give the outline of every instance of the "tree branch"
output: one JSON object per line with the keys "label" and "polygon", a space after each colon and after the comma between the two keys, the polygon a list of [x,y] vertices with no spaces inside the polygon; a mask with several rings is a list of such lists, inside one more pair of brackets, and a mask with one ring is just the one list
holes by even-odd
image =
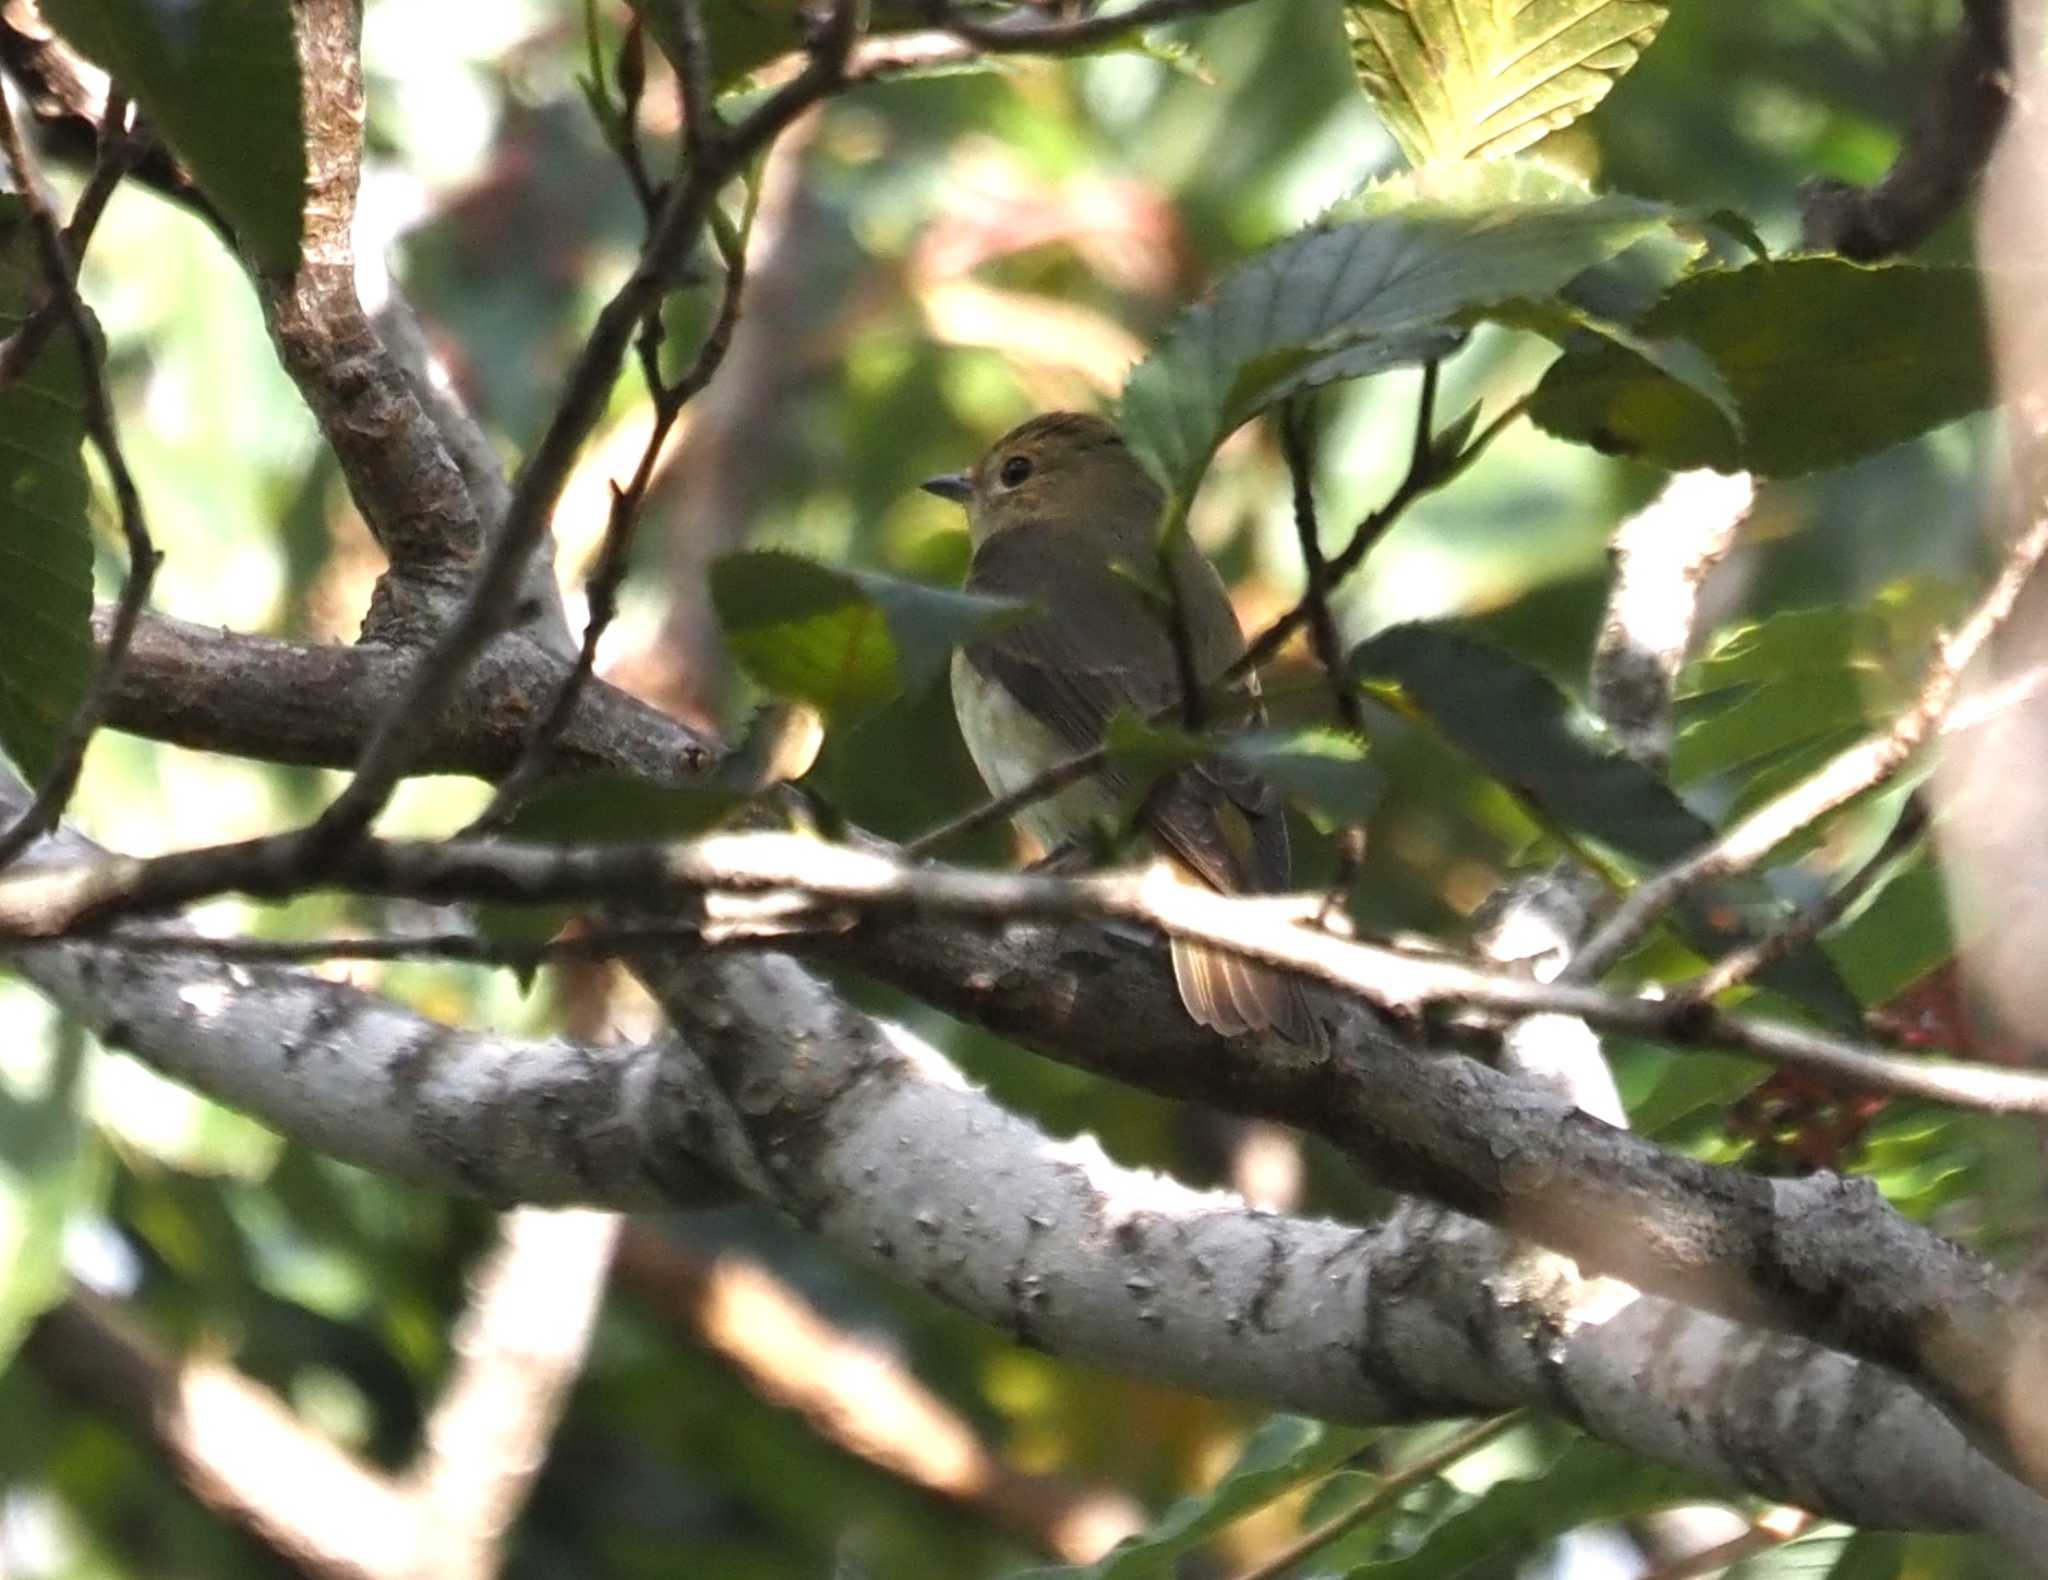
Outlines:
{"label": "tree branch", "polygon": [[[1364,1232],[1245,1211],[1241,1203],[1113,1168],[1089,1145],[1060,1147],[970,1089],[909,1035],[856,1014],[786,959],[718,955],[686,963],[662,986],[689,1042],[597,1054],[557,1044],[515,1044],[431,1026],[368,995],[287,972],[222,970],[191,959],[129,961],[107,944],[60,943],[19,955],[14,964],[60,1003],[161,1068],[319,1147],[396,1176],[503,1200],[582,1201],[618,1208],[714,1199],[732,1180],[785,1208],[848,1255],[1066,1354],[1173,1382],[1349,1420],[1408,1420],[1545,1403],[1617,1442],[1853,1520],[2048,1534],[2048,1509],[1994,1471],[1901,1382],[1793,1339],[1762,1345],[1721,1321],[1643,1299],[1630,1323],[1522,1277],[1498,1278],[1509,1242],[1454,1215],[1425,1211]],[[917,922],[859,935],[862,963],[901,976],[886,954],[906,955],[998,1026],[1020,1011],[1050,1025],[1043,1000],[1066,1006],[1068,1036],[1108,1039],[1086,1055],[1092,1067],[1127,1077],[1146,1050],[1157,1057],[1149,1083],[1252,1107],[1327,1102],[1323,1075],[1207,1056],[1229,1046],[1186,1027],[1162,962],[1095,934],[1026,929],[995,951],[961,930]],[[1489,1071],[1384,1047],[1354,1064],[1400,1095],[1375,1125],[1349,1107],[1326,1117],[1362,1151],[1417,1174],[1434,1129],[1452,1121],[1497,1180],[1501,1163],[1486,1134],[1550,1137],[1574,1122]],[[1797,1190],[1668,1159],[1696,1227],[1684,1257],[1705,1268],[1723,1247],[1697,1220],[1787,1190],[1782,1221],[1758,1223],[1796,1263],[1835,1226],[1802,1227]],[[1913,1265],[1885,1244],[1877,1283],[1896,1288]],[[1634,1206],[1603,1197],[1596,1221],[1625,1229]],[[1801,1432],[1784,1433],[1774,1408],[1797,1396]],[[1529,1155],[1520,1187],[1549,1179],[1549,1160]],[[1594,1125],[1584,1133],[1655,1155],[1641,1143]],[[1975,1276],[1948,1278],[1949,1295],[1967,1296]],[[1491,1092],[1496,1112],[1475,1111],[1467,1099]],[[1505,1098],[1517,1125],[1496,1129]]]}
{"label": "tree branch", "polygon": [[[129,663],[118,676],[107,719],[112,727],[189,748],[320,767],[346,767],[354,761],[367,731],[399,698],[409,671],[409,654],[373,643],[350,646],[300,644],[150,615],[141,620]],[[559,686],[568,663],[528,633],[511,633],[490,644],[465,680],[454,705],[417,742],[419,770],[501,779],[518,759],[534,716]],[[556,768],[567,775],[611,768],[659,784],[684,784],[700,776],[713,762],[714,746],[695,731],[602,681],[593,681],[557,743]],[[114,615],[105,607],[95,613],[95,635],[104,643]]]}
{"label": "tree branch", "polygon": [[1880,182],[1867,189],[1829,178],[1810,181],[1800,189],[1804,250],[1833,251],[1862,262],[1891,257],[1916,247],[1963,202],[1980,178],[2004,127],[2013,96],[2009,0],[1964,0],[1963,17],[1895,162]]}
{"label": "tree branch", "polygon": [[1888,729],[1842,752],[1815,773],[1752,812],[1699,850],[1638,884],[1565,971],[1567,981],[1595,980],[1629,951],[1676,904],[1705,885],[1748,871],[1785,841],[1855,797],[1887,782],[1940,726],[1959,689],[1965,670],[2011,613],[2048,550],[2048,495],[2029,499],[2030,522],[2011,547],[1992,587],[1962,626],[1939,644],[1914,702]]}

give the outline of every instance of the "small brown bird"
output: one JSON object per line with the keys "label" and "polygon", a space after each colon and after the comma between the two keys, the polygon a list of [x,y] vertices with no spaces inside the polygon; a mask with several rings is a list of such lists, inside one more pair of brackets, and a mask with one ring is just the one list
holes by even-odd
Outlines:
{"label": "small brown bird", "polygon": [[[1109,720],[1121,708],[1145,717],[1179,698],[1179,671],[1166,621],[1133,580],[1154,574],[1161,492],[1109,422],[1062,411],[1028,421],[998,441],[970,471],[930,479],[924,489],[967,506],[973,551],[968,590],[1032,603],[1045,613],[977,640],[954,653],[951,682],[962,733],[981,775],[995,795],[1015,790],[1057,762],[1099,744]],[[1271,786],[1227,759],[1210,759],[1173,774],[1148,796],[1142,816],[1149,834],[1177,875],[1224,893],[1282,891],[1289,880],[1289,847],[1280,799]],[[1303,1047],[1320,1047],[1323,1035],[1296,978],[1204,945],[1174,937],[1172,959],[1180,997],[1194,1020],[1227,1036],[1268,1029]],[[1210,682],[1243,653],[1244,641],[1221,578],[1183,535],[1170,558],[1198,675]],[[1050,850],[1119,813],[1130,781],[1108,770],[1040,800],[1018,814],[1022,824]]]}

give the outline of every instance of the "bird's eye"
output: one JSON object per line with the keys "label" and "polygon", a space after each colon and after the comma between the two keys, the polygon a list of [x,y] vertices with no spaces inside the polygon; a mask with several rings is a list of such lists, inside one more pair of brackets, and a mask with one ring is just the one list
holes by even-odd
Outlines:
{"label": "bird's eye", "polygon": [[1003,462],[998,475],[1003,486],[1014,488],[1031,476],[1035,465],[1029,457],[1022,455],[1013,455]]}

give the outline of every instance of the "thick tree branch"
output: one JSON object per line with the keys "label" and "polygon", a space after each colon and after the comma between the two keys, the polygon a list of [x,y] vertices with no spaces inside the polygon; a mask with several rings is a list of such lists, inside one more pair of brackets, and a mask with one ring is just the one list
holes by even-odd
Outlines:
{"label": "thick tree branch", "polygon": [[439,1580],[493,1580],[501,1568],[505,1538],[542,1466],[569,1389],[579,1374],[603,1297],[620,1220],[612,1214],[583,1211],[548,1213],[519,1210],[500,1219],[498,1243],[471,1276],[470,1298],[452,1337],[457,1361],[426,1422],[421,1451],[402,1484],[432,1534],[432,1546],[418,1570]]}
{"label": "thick tree branch", "polygon": [[1660,774],[1668,764],[1672,741],[1672,693],[1696,626],[1701,589],[1710,571],[1726,554],[1755,497],[1754,479],[1747,473],[1725,476],[1705,470],[1673,475],[1650,504],[1616,527],[1609,549],[1614,575],[1592,661],[1591,676],[1595,706],[1626,752]]}
{"label": "thick tree branch", "polygon": [[[861,1017],[786,959],[718,955],[685,965],[664,987],[691,1044],[604,1052],[486,1038],[428,1025],[374,997],[284,971],[223,970],[193,959],[126,960],[111,946],[65,942],[17,956],[13,963],[61,1004],[166,1071],[315,1145],[396,1176],[501,1200],[580,1201],[618,1208],[712,1200],[733,1181],[786,1209],[849,1255],[1062,1353],[1203,1389],[1354,1421],[1400,1421],[1540,1404],[1565,1411],[1610,1440],[1858,1522],[1978,1529],[2048,1541],[2048,1508],[1994,1470],[1902,1382],[1796,1339],[1760,1343],[1729,1324],[1644,1298],[1623,1313],[1532,1277],[1499,1233],[1430,1209],[1365,1232],[1265,1214],[1110,1165],[1090,1145],[1057,1146],[971,1089],[908,1034]],[[1106,1073],[1123,1073],[1148,1046],[1161,1057],[1151,1081],[1257,1108],[1261,1060],[1207,1057],[1229,1046],[1178,1029],[1171,981],[1155,953],[1081,929],[1020,929],[1000,950],[954,928],[918,923],[858,936],[862,961],[887,974],[941,976],[995,1025],[1019,1013],[1103,1044],[1088,1057]],[[1388,1147],[1394,1170],[1423,1171],[1405,1130],[1419,1111],[1465,1129],[1466,1064],[1384,1047],[1362,1062],[1424,1087],[1443,1069],[1455,1078],[1436,1100],[1413,1087],[1379,1133],[1340,1114],[1362,1150]],[[1509,1134],[1546,1135],[1560,1125],[1557,1100],[1530,1097]],[[1496,1155],[1472,1132],[1490,1174],[1541,1175],[1543,1158]],[[1313,1101],[1308,1072],[1292,1071],[1279,1089]],[[1787,1433],[1778,1412],[1796,1398],[1800,1431]],[[1602,1203],[1611,1227],[1626,1229],[1628,1208]]]}
{"label": "thick tree branch", "polygon": [[[408,652],[366,642],[349,647],[285,642],[151,615],[141,622],[130,658],[115,687],[107,721],[112,727],[186,747],[281,762],[340,768],[353,763],[366,733],[400,695],[411,666]],[[511,633],[488,646],[450,707],[418,743],[420,771],[500,778],[516,763],[534,719],[560,684],[568,662],[525,633]],[[683,784],[700,775],[713,759],[713,745],[684,725],[601,681],[592,681],[557,744],[555,767],[565,775],[610,768],[659,784]],[[95,637],[104,642],[114,614],[105,607],[95,613]]]}
{"label": "thick tree branch", "polygon": [[1963,17],[1894,164],[1880,181],[1868,189],[1821,178],[1802,187],[1803,247],[1868,261],[1894,256],[1918,245],[1966,199],[1982,174],[2003,130],[2013,95],[2009,0],[1964,0]]}

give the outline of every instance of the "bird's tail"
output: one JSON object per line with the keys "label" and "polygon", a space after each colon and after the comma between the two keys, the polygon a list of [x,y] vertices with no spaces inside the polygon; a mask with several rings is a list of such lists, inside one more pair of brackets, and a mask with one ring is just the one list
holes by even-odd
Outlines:
{"label": "bird's tail", "polygon": [[1171,954],[1179,996],[1194,1021],[1228,1037],[1267,1030],[1307,1051],[1320,1053],[1326,1044],[1323,1028],[1312,1012],[1301,983],[1295,976],[1191,940],[1177,937],[1171,940]]}

